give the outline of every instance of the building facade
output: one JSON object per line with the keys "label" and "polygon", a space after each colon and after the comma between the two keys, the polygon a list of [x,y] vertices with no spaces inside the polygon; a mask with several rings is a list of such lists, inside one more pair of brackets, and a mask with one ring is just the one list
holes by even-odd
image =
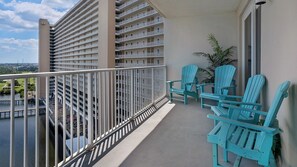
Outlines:
{"label": "building facade", "polygon": [[[39,60],[40,72],[54,72],[83,70],[105,68],[117,68],[143,66],[162,65],[164,60],[163,55],[163,42],[164,38],[163,31],[163,18],[144,0],[81,0],[61,18],[55,23],[50,25],[47,20],[41,19],[39,26],[39,39],[40,43],[39,48]],[[75,75],[74,77],[58,78],[58,86],[59,100],[63,102],[63,84],[66,83],[66,97],[64,97],[68,104],[70,100],[71,92],[73,92],[74,100],[78,97],[82,98],[84,93],[83,84],[87,84],[86,80],[81,80],[77,81]],[[116,73],[117,98],[116,103],[121,104],[127,103],[125,99],[129,99],[130,95],[126,90],[132,85],[121,82],[125,78],[133,77],[129,74],[124,74]],[[140,75],[147,76],[135,83],[136,89],[140,89],[144,92],[149,90],[152,87],[136,86],[151,82],[152,71],[142,71],[134,75]],[[152,95],[148,93],[146,97],[137,97],[139,106],[151,102]],[[76,95],[77,82],[80,88],[80,95]],[[45,97],[45,88],[41,88],[41,97]],[[128,104],[118,109],[123,111]],[[68,85],[73,81],[73,89]],[[52,86],[50,92],[54,93],[54,87]],[[54,77],[50,81],[54,86]],[[158,75],[157,71],[154,75]]]}

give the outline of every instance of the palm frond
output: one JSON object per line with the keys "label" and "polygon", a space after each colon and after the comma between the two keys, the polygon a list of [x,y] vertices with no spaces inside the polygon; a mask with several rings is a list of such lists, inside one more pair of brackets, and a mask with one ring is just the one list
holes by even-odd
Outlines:
{"label": "palm frond", "polygon": [[206,82],[214,82],[215,69],[220,66],[230,64],[238,60],[234,59],[232,59],[234,51],[235,46],[232,46],[226,49],[223,49],[220,45],[214,34],[209,34],[208,39],[209,43],[211,46],[214,53],[212,54],[201,52],[194,53],[197,54],[195,55],[206,57],[209,63],[209,67],[208,67],[205,69],[201,69],[201,73],[202,71],[204,73],[206,77],[203,81]]}

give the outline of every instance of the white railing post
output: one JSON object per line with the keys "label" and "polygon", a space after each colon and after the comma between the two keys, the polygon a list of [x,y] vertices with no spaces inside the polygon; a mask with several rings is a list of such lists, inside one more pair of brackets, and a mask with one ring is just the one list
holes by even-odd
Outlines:
{"label": "white railing post", "polygon": [[63,120],[62,118],[63,124],[63,143],[62,141],[63,145],[62,143],[63,149],[63,160],[65,163],[66,159],[66,129],[67,131],[66,127],[67,129],[66,122],[66,116],[67,118],[66,111],[66,77],[67,76],[63,75],[63,98],[62,96],[63,102],[62,100],[63,108]]}
{"label": "white railing post", "polygon": [[92,101],[93,103],[92,92],[92,73],[88,73],[88,84],[87,82],[88,86],[88,148],[91,149],[93,145],[93,131],[94,133],[93,126],[93,108]]}
{"label": "white railing post", "polygon": [[151,93],[152,99],[152,104],[153,106],[155,102],[154,95],[154,68],[151,68],[152,76],[152,86],[151,90],[152,88],[151,92],[152,94]]}
{"label": "white railing post", "polygon": [[130,87],[130,107],[132,115],[131,119],[132,117],[132,120],[136,119],[133,117],[135,117],[135,113],[134,106],[135,108],[134,99],[134,95],[133,97],[134,93],[134,70],[131,70],[130,79],[131,84]]}
{"label": "white railing post", "polygon": [[49,78],[47,75],[46,80],[46,100],[45,98],[46,106],[46,120],[45,118],[46,124],[46,157],[45,166],[48,167],[49,165],[49,88],[50,90],[49,85]]}
{"label": "white railing post", "polygon": [[35,112],[35,167],[38,167],[39,165],[39,98],[40,86],[40,82],[38,76],[36,79],[36,90],[35,95],[36,93]]}
{"label": "white railing post", "polygon": [[58,165],[58,124],[59,126],[58,119],[59,110],[58,103],[58,76],[55,76],[55,112],[54,116],[55,128],[55,166],[57,167]]}
{"label": "white railing post", "polygon": [[74,106],[73,99],[73,75],[70,75],[70,154],[72,158],[73,156],[73,152],[74,154],[73,147],[74,142],[73,139],[73,132],[74,134],[73,130],[74,128],[73,121],[73,104]]}
{"label": "white railing post", "polygon": [[27,95],[28,87],[28,83],[27,79],[24,79],[24,114],[23,112],[24,116],[24,150],[23,155],[24,153],[23,158],[24,158],[23,162],[23,166],[26,167],[28,166],[28,114],[27,116],[28,112],[28,93]]}
{"label": "white railing post", "polygon": [[14,150],[15,146],[14,148],[15,134],[15,122],[14,118],[15,102],[15,92],[14,88],[15,84],[15,80],[13,79],[11,79],[11,91],[10,96],[11,94],[10,104],[11,102],[10,107],[10,118],[11,116],[10,125],[10,166],[13,167],[14,165],[14,158],[15,160],[14,154]]}

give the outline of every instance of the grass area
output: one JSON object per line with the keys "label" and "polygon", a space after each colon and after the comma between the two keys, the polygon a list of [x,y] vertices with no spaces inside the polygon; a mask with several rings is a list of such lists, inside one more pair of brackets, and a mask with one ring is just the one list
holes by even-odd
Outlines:
{"label": "grass area", "polygon": [[4,87],[6,83],[0,83],[0,93],[3,89],[3,85]]}
{"label": "grass area", "polygon": [[[15,93],[21,94],[21,96],[23,96],[24,86],[24,81],[26,80],[22,79],[17,79],[16,82],[17,82],[15,87],[14,90],[15,88]],[[28,82],[28,91],[34,91],[35,89],[35,85],[36,79],[34,78],[29,78],[27,84]],[[1,82],[0,83],[0,94],[9,94],[10,92],[6,90],[5,92],[3,89],[3,88],[5,85],[9,85],[11,83],[8,81],[3,81]]]}

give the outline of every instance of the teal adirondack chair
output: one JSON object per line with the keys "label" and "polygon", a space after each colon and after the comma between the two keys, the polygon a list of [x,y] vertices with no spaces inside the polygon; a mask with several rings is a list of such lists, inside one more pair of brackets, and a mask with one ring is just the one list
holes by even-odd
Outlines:
{"label": "teal adirondack chair", "polygon": [[[241,107],[239,108],[255,109],[260,110],[262,106],[261,105],[261,104],[256,103],[259,98],[262,89],[265,83],[265,77],[262,75],[256,75],[251,77],[250,77],[246,86],[246,88],[243,96],[230,96],[232,95],[223,96],[222,95],[223,99],[229,99],[227,100],[220,100],[218,106],[212,106],[211,109],[215,114],[219,116],[223,116],[227,117],[232,115],[233,114],[228,112],[228,106],[231,105],[235,105]],[[239,120],[242,121],[257,124],[259,120],[259,114],[255,114],[251,112],[244,110],[238,112],[241,114],[239,116]],[[241,99],[241,102],[233,100],[240,99]],[[232,98],[233,101],[231,101]]]}
{"label": "teal adirondack chair", "polygon": [[[197,83],[197,79],[196,77],[198,70],[198,66],[193,64],[192,65],[188,65],[183,67],[182,70],[182,75],[181,80],[171,81],[167,81],[168,85],[169,83],[170,98],[170,102],[172,102],[173,98],[173,93],[175,93],[179,95],[183,95],[184,97],[184,104],[187,104],[188,102],[188,97],[186,96],[191,96],[197,99],[198,101],[198,93],[196,88],[193,92],[193,85],[194,87]],[[180,82],[181,87],[179,89],[173,87],[174,83],[177,83],[175,82]]]}
{"label": "teal adirondack chair", "polygon": [[266,167],[276,167],[275,159],[271,149],[272,149],[273,141],[275,135],[281,132],[279,128],[274,126],[277,114],[284,98],[288,97],[288,89],[290,85],[290,81],[286,81],[279,86],[277,90],[271,106],[268,112],[265,112],[246,108],[242,108],[234,106],[231,108],[238,110],[245,110],[249,112],[253,112],[266,117],[263,126],[242,122],[236,120],[218,116],[212,115],[208,115],[207,117],[214,120],[219,121],[219,122],[211,131],[208,135],[208,142],[212,143],[213,159],[213,167],[223,166],[218,163],[218,145],[224,149],[237,155],[234,166],[239,166],[242,158],[246,158],[257,161],[259,165],[262,165]]}
{"label": "teal adirondack chair", "polygon": [[[221,95],[228,95],[229,89],[231,89],[235,90],[235,86],[233,85],[232,84],[236,69],[234,66],[230,65],[226,65],[218,67],[215,70],[215,83],[209,83],[197,84],[196,88],[201,90],[200,99],[201,97],[201,108],[204,108],[204,106],[208,106],[211,107],[211,105],[205,104],[204,99],[209,99],[217,101],[219,101]],[[214,93],[208,93],[204,92],[206,84],[207,85],[213,85],[214,89]]]}

